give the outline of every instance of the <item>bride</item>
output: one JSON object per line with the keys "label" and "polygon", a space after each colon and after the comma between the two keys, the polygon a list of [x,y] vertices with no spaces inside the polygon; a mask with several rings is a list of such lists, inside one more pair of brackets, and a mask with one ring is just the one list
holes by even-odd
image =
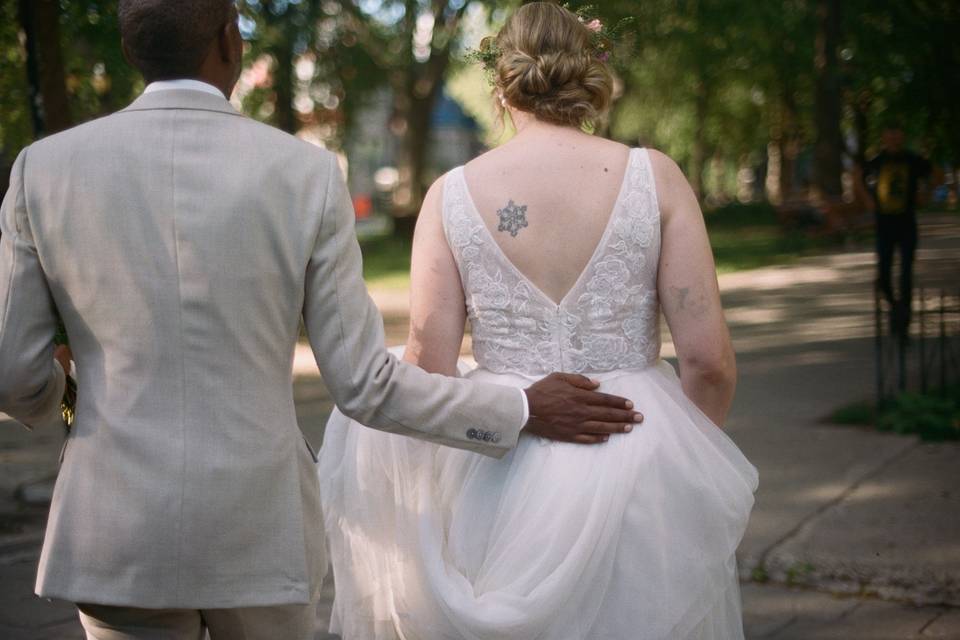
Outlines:
{"label": "bride", "polygon": [[[335,412],[328,424],[319,469],[337,593],[330,630],[349,640],[474,640],[731,639],[743,637],[735,551],[746,528],[758,473],[721,429],[736,386],[734,358],[720,303],[712,255],[697,201],[677,165],[657,151],[627,147],[583,133],[583,125],[602,116],[610,103],[612,78],[592,47],[591,27],[558,5],[535,1],[516,10],[496,38],[495,84],[500,102],[516,126],[517,135],[509,142],[446,174],[429,191],[419,218],[413,250],[410,336],[404,358],[429,371],[455,376],[466,319],[470,322],[476,370],[461,373],[474,379],[523,387],[554,370],[586,374],[602,383],[602,390],[632,399],[646,417],[634,430],[593,446],[558,443],[523,434],[517,447],[500,460],[365,428]],[[661,307],[676,345],[680,376],[659,357]]]}

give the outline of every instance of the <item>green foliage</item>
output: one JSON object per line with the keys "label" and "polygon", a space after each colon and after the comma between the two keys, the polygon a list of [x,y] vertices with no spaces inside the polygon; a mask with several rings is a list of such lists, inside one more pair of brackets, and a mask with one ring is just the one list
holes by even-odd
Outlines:
{"label": "green foliage", "polygon": [[368,240],[362,243],[362,249],[364,260],[364,277],[368,284],[375,286],[386,286],[392,288],[405,288],[409,286],[409,274],[411,262],[412,242],[409,238],[394,235],[386,237]]}
{"label": "green foliage", "polygon": [[[121,49],[116,1],[80,0],[60,0],[61,45],[70,111],[74,122],[81,122],[110,113],[127,105],[142,90],[142,81],[137,72],[126,63]],[[26,68],[26,59],[16,2],[0,3],[0,165],[11,162],[13,157],[35,137],[31,120]]]}
{"label": "green foliage", "polygon": [[142,79],[137,71],[126,62],[120,43],[119,22],[116,3],[93,0],[61,0],[61,24],[68,90],[71,94],[71,110],[76,121],[80,122],[111,113],[126,106],[143,88]]}
{"label": "green foliage", "polygon": [[951,395],[940,396],[931,394],[905,393],[897,397],[881,410],[876,423],[877,428],[882,431],[889,431],[904,434],[916,434],[925,440],[960,440],[960,393],[955,389]]}
{"label": "green foliage", "polygon": [[712,209],[705,213],[705,217],[708,227],[712,229],[754,227],[764,227],[779,226],[776,210],[772,205],[766,202],[752,203],[735,203],[730,204]]}
{"label": "green foliage", "polygon": [[603,6],[617,15],[635,15],[637,27],[636,54],[622,70],[624,95],[617,105],[611,127],[612,137],[626,141],[638,141],[660,148],[689,169],[694,160],[695,146],[699,143],[707,158],[716,154],[733,159],[763,147],[768,139],[768,127],[763,126],[765,97],[770,91],[770,75],[763,67],[765,59],[759,51],[772,37],[762,19],[770,3],[753,4],[747,12],[737,0],[705,0],[698,2],[678,2],[674,0],[655,0],[641,4],[624,0]]}
{"label": "green foliage", "polygon": [[[760,166],[771,149],[795,156],[814,142],[814,43],[817,35],[816,4],[809,0],[775,0],[757,3],[735,0],[607,0],[601,3],[575,0],[568,3],[574,11],[593,4],[598,18],[615,33],[617,49],[610,60],[621,91],[605,134],[624,142],[660,148],[680,163],[706,202],[727,202],[735,197],[739,168]],[[373,98],[382,99],[386,87],[392,96],[390,130],[400,140],[398,164],[425,179],[422,138],[426,138],[432,99],[453,68],[457,97],[488,126],[488,143],[501,141],[499,125],[490,117],[488,89],[478,73],[475,92],[466,89],[468,71],[451,62],[463,51],[466,28],[490,34],[522,0],[239,0],[248,68],[266,59],[270,73],[242,95],[246,113],[289,130],[313,126],[320,138],[337,147]],[[845,109],[842,124],[845,134],[863,139],[851,153],[875,150],[882,124],[892,117],[902,122],[914,143],[938,160],[960,161],[960,127],[956,126],[960,87],[960,4],[953,0],[910,0],[876,3],[856,0],[842,3],[842,31],[838,70]],[[143,87],[140,78],[124,61],[120,47],[115,0],[60,0],[62,46],[72,119],[79,122],[122,108]],[[0,166],[33,138],[22,36],[15,1],[0,5]],[[310,64],[295,65],[303,56]]]}
{"label": "green foliage", "polygon": [[786,581],[788,585],[800,585],[804,584],[806,578],[815,571],[815,567],[811,564],[806,562],[797,562],[790,566],[786,572]]}
{"label": "green foliage", "polygon": [[877,413],[876,404],[871,402],[858,402],[838,409],[832,413],[829,419],[831,423],[846,425],[873,425],[877,418]]}
{"label": "green foliage", "polygon": [[870,3],[859,1],[844,12],[845,43],[841,53],[843,77],[849,103],[854,110],[858,108],[865,112],[868,138],[875,143],[885,122],[891,119],[898,122],[936,159],[956,161],[960,156],[960,132],[956,125],[956,106],[960,101],[960,39],[956,36],[960,25],[960,4],[952,0],[911,0],[903,2]]}
{"label": "green foliage", "polygon": [[5,2],[0,4],[0,172],[5,164],[11,163],[16,153],[32,139],[32,127],[30,117],[30,105],[25,64],[25,54],[19,42],[19,24],[17,20],[17,2]]}
{"label": "green foliage", "polygon": [[916,433],[921,439],[931,441],[960,440],[960,385],[943,390],[925,394],[913,392],[903,393],[889,400],[878,409],[875,405],[866,403],[856,403],[839,409],[830,416],[830,421],[839,424],[864,425],[874,426],[879,430],[909,435]]}
{"label": "green foliage", "polygon": [[770,578],[769,574],[767,570],[764,566],[761,565],[754,568],[751,573],[751,581],[762,584],[769,582]]}
{"label": "green foliage", "polygon": [[707,211],[705,220],[718,271],[722,273],[789,263],[800,257],[835,248],[840,239],[811,237],[799,231],[783,228],[777,217],[776,210],[768,203],[734,203]]}

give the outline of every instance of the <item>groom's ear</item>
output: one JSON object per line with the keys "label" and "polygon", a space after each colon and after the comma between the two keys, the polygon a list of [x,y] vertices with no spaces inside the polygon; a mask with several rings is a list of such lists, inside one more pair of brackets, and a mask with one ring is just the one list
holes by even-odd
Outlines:
{"label": "groom's ear", "polygon": [[241,64],[243,48],[243,41],[239,30],[238,21],[238,15],[236,7],[231,7],[230,17],[218,35],[218,42],[219,52],[222,61],[232,66]]}

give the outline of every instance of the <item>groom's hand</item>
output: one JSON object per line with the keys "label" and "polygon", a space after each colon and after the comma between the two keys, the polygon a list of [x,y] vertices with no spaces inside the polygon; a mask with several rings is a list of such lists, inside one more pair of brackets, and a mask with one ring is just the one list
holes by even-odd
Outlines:
{"label": "groom's hand", "polygon": [[583,376],[573,374],[553,373],[524,390],[527,396],[531,417],[524,428],[526,432],[553,440],[586,444],[595,444],[607,441],[610,434],[626,433],[632,430],[634,424],[643,421],[643,416],[633,410],[633,403],[625,398],[597,392],[599,384]]}

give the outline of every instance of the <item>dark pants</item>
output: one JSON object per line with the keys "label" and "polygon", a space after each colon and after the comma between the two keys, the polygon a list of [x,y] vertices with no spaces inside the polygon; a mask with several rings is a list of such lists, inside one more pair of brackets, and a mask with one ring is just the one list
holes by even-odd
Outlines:
{"label": "dark pants", "polygon": [[[913,272],[913,265],[918,236],[916,220],[911,216],[880,216],[877,221],[877,244],[878,270],[877,285],[881,293],[891,306],[895,324],[904,327],[908,327],[911,311]],[[901,265],[898,296],[894,292],[892,281],[892,266],[895,249],[900,251]]]}

